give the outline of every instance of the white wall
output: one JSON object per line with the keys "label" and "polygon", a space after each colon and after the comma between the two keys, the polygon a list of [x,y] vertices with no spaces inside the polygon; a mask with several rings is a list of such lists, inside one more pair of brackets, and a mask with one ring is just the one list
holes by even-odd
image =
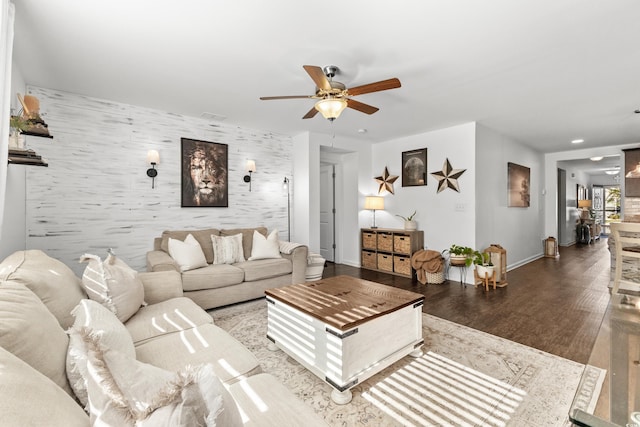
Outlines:
{"label": "white wall", "polygon": [[[22,250],[26,248],[26,226],[25,175],[27,166],[15,165],[8,166],[7,174],[6,191],[4,205],[4,217],[0,225],[2,228],[0,235],[0,260],[18,250]],[[25,94],[25,82],[19,69],[14,62],[12,65],[11,92],[11,107],[16,115],[20,111],[21,107],[16,95],[18,93]],[[0,202],[0,209],[2,205]]]}
{"label": "white wall", "polygon": [[[253,130],[155,110],[41,88],[30,88],[30,93],[38,97],[53,139],[29,137],[27,144],[49,161],[49,167],[26,167],[27,248],[38,248],[61,260],[78,272],[83,271],[77,260],[85,251],[103,256],[110,246],[135,269],[145,269],[145,253],[152,248],[153,239],[166,229],[251,227],[261,225],[287,233],[286,195],[282,190],[283,177],[292,175],[292,138],[263,131]],[[229,208],[181,208],[180,163],[180,137],[228,144],[228,174]],[[151,179],[146,176],[146,154],[149,149],[157,149],[161,155],[155,189],[151,190]],[[244,181],[246,159],[255,159],[258,171],[253,174],[252,193]],[[295,180],[292,185],[294,198],[298,197]]]}
{"label": "white wall", "polygon": [[[392,228],[403,228],[404,220],[394,215],[407,216],[417,210],[415,218],[418,224],[418,229],[424,231],[425,246],[430,249],[441,251],[448,248],[454,243],[475,248],[475,188],[476,184],[475,167],[475,123],[469,123],[457,126],[379,143],[373,146],[372,173],[365,180],[363,187],[366,195],[378,195],[378,186],[373,177],[382,175],[386,165],[390,174],[399,176],[394,185],[395,194],[385,194],[385,210],[376,213],[376,222],[379,227]],[[427,186],[402,187],[402,152],[427,147]],[[437,180],[431,176],[432,172],[441,171],[447,157],[454,169],[467,169],[458,180],[460,193],[449,188],[437,194]],[[371,226],[371,212],[365,211],[366,215],[361,216],[361,227]]]}
{"label": "white wall", "polygon": [[[476,249],[481,250],[495,243],[500,244],[507,252],[507,260],[508,268],[512,268],[542,256],[543,252],[542,242],[544,238],[543,215],[546,201],[542,193],[543,171],[543,158],[542,154],[496,131],[481,125],[477,125],[476,136]],[[526,208],[508,207],[508,161],[530,168],[530,207]]]}

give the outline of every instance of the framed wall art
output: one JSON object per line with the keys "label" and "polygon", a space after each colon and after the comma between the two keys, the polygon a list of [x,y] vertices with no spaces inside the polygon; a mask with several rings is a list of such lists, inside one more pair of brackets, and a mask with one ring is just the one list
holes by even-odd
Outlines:
{"label": "framed wall art", "polygon": [[530,207],[530,168],[513,163],[508,162],[508,207]]}
{"label": "framed wall art", "polygon": [[181,138],[181,207],[228,207],[228,146],[224,144],[185,138]]}
{"label": "framed wall art", "polygon": [[402,187],[415,186],[427,186],[427,181],[426,177],[427,171],[427,148],[410,151],[402,152]]}

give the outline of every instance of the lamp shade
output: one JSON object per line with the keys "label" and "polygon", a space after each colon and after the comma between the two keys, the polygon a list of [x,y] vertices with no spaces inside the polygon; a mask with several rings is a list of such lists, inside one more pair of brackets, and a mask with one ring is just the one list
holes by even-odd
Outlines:
{"label": "lamp shade", "polygon": [[365,204],[364,208],[368,210],[383,210],[384,208],[384,198],[379,196],[367,196],[365,199]]}
{"label": "lamp shade", "polygon": [[347,102],[343,99],[329,98],[318,101],[315,105],[315,108],[322,114],[324,118],[329,120],[333,120],[339,117],[342,111],[347,107]]}
{"label": "lamp shade", "polygon": [[256,172],[256,165],[254,160],[247,160],[246,167],[246,171],[249,172]]}
{"label": "lamp shade", "polygon": [[159,164],[159,154],[157,150],[149,150],[147,154],[147,163],[152,164]]}
{"label": "lamp shade", "polygon": [[581,208],[591,208],[592,204],[591,200],[586,199],[584,200],[579,200],[578,203],[578,207]]}

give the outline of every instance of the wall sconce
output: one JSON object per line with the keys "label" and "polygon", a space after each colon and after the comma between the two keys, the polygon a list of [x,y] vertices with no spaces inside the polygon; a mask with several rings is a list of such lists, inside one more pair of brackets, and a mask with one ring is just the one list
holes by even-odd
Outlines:
{"label": "wall sconce", "polygon": [[156,165],[159,164],[159,155],[158,151],[154,150],[149,150],[147,154],[147,162],[152,166],[146,171],[147,176],[152,178],[152,189],[154,188],[155,178],[159,172],[155,168]]}
{"label": "wall sconce", "polygon": [[249,184],[249,191],[251,191],[251,187],[252,175],[253,172],[256,172],[256,165],[254,160],[247,160],[246,166],[246,170],[249,174],[244,176],[244,182],[250,183]]}
{"label": "wall sconce", "polygon": [[365,199],[365,204],[364,209],[372,210],[373,214],[373,224],[371,228],[373,229],[377,228],[375,221],[375,214],[376,210],[384,210],[384,198],[379,196],[367,196]]}

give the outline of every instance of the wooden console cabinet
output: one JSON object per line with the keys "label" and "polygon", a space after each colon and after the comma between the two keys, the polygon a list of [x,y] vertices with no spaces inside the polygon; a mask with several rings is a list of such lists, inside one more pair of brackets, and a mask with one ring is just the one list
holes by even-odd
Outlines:
{"label": "wooden console cabinet", "polygon": [[411,266],[411,256],[417,251],[424,248],[424,232],[419,230],[413,231],[409,231],[401,229],[363,228],[361,231],[361,264],[362,268],[393,274],[410,278],[414,276],[414,271]]}

